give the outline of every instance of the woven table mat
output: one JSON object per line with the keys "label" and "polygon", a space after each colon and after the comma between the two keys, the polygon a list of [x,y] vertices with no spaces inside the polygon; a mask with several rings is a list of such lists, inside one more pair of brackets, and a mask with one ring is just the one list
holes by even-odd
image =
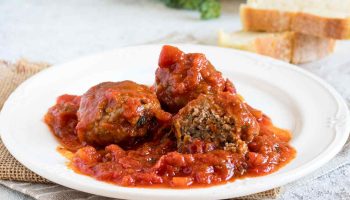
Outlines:
{"label": "woven table mat", "polygon": [[[32,172],[22,165],[8,152],[0,139],[0,184],[4,185],[10,188],[28,195],[36,199],[43,200],[58,200],[82,198],[97,199],[109,199],[77,191],[52,183],[44,178]],[[22,59],[15,63],[12,63],[0,60],[0,110],[8,97],[15,88],[26,79],[38,72],[48,67],[49,65],[45,63],[33,63]],[[276,188],[274,189],[238,198],[237,199],[247,200],[268,199],[275,199],[281,194],[281,188]]]}

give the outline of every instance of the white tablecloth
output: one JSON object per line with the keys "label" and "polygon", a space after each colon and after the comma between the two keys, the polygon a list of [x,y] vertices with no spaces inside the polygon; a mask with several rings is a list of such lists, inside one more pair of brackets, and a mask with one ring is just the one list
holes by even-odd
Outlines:
{"label": "white tablecloth", "polygon": [[[22,0],[0,0],[0,59],[10,60],[14,61],[22,57],[36,61],[44,61],[54,64],[61,63],[81,56],[125,46],[148,43],[160,42],[186,42],[210,44],[216,44],[216,34],[219,29],[231,31],[240,29],[238,10],[239,1],[229,0],[223,2],[223,14],[218,20],[201,21],[197,12],[177,10],[167,8],[157,0],[59,0],[55,1],[37,0],[28,1]],[[345,150],[323,168],[303,179],[285,186],[285,192],[279,199],[350,199],[350,150]],[[301,66],[323,78],[337,89],[347,101],[349,106],[350,98],[350,41],[340,41],[334,54],[320,61]],[[0,199],[16,200],[30,198],[0,186]]]}

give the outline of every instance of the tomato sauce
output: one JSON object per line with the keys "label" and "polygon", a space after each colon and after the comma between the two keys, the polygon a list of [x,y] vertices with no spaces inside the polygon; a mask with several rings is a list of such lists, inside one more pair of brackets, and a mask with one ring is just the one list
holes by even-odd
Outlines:
{"label": "tomato sauce", "polygon": [[189,102],[197,98],[201,94],[214,94],[221,91],[221,92],[228,91],[226,92],[236,93],[236,90],[232,82],[222,76],[221,72],[217,71],[211,63],[207,59],[204,54],[198,53],[185,53],[173,46],[165,45],[163,47],[159,57],[158,67],[155,74],[155,88],[157,96],[164,109],[169,112],[176,113]]}
{"label": "tomato sauce", "polygon": [[99,180],[123,186],[136,187],[165,187],[178,188],[203,187],[226,183],[240,178],[265,175],[274,172],[286,164],[295,157],[296,151],[287,143],[291,138],[290,132],[278,128],[274,126],[269,118],[249,106],[251,113],[259,118],[260,133],[248,144],[248,151],[245,155],[223,150],[214,150],[207,152],[203,150],[206,148],[206,143],[199,140],[193,142],[195,152],[185,154],[177,152],[176,138],[170,133],[166,132],[161,136],[151,138],[144,142],[133,147],[123,148],[115,144],[108,145],[105,148],[90,146],[78,139],[75,127],[77,123],[77,118],[76,113],[79,106],[80,97],[72,95],[64,95],[58,98],[56,105],[49,109],[45,119],[51,130],[65,150],[61,149],[70,161],[69,166],[78,173],[84,174],[95,178]]}

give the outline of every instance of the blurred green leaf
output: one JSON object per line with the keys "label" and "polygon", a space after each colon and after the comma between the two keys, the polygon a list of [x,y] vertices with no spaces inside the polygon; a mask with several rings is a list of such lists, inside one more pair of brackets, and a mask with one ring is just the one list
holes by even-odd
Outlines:
{"label": "blurred green leaf", "polygon": [[220,16],[221,12],[221,5],[219,1],[217,0],[160,0],[163,2],[169,7],[180,9],[197,10],[201,13],[201,19],[208,19],[217,18]]}
{"label": "blurred green leaf", "polygon": [[221,4],[216,0],[204,0],[206,1],[202,1],[202,3],[200,5],[199,10],[201,14],[201,19],[207,19],[218,18],[220,16],[221,8]]}

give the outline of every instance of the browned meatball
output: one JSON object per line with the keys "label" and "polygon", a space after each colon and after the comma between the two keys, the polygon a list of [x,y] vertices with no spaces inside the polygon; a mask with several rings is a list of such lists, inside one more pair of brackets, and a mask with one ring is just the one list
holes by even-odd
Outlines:
{"label": "browned meatball", "polygon": [[195,140],[199,140],[205,142],[205,146],[209,144],[207,151],[215,149],[223,149],[245,154],[247,150],[247,143],[251,141],[259,132],[259,125],[255,118],[249,111],[244,103],[238,95],[226,92],[221,92],[215,95],[201,95],[196,99],[187,104],[185,107],[180,110],[173,120],[173,126],[178,144],[178,148],[180,152],[192,152],[192,144]]}
{"label": "browned meatball", "polygon": [[235,94],[235,89],[233,85],[229,80],[225,80],[222,76],[206,58],[204,54],[196,53],[192,53],[186,54],[177,48],[172,46],[164,46],[160,54],[159,61],[159,67],[156,71],[155,89],[159,100],[165,110],[170,112],[175,113],[190,101],[196,98],[201,94],[210,94],[222,91],[228,91]]}
{"label": "browned meatball", "polygon": [[155,123],[162,123],[170,120],[171,115],[161,110],[160,104],[155,95],[147,86],[137,84],[131,81],[124,81],[120,82],[107,82],[101,83],[91,88],[81,97],[81,101],[79,109],[77,113],[78,117],[77,131],[79,139],[90,144],[95,144],[103,146],[110,144],[118,144],[124,146],[132,145],[147,135],[152,127]]}

